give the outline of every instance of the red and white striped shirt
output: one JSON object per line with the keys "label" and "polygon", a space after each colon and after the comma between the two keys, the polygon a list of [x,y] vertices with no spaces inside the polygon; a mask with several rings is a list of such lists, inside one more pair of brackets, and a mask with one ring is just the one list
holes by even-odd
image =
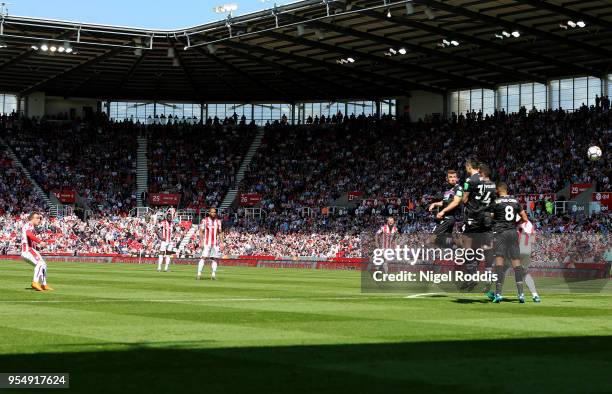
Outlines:
{"label": "red and white striped shirt", "polygon": [[519,231],[519,242],[520,254],[525,255],[531,254],[535,243],[536,235],[534,226],[529,222],[525,222],[519,225],[519,226],[522,231]]}
{"label": "red and white striped shirt", "polygon": [[397,226],[389,227],[386,223],[378,230],[377,235],[380,235],[381,243],[380,247],[385,249],[389,248],[393,248],[395,243],[394,241],[398,232]]}
{"label": "red and white striped shirt", "polygon": [[34,226],[30,223],[26,223],[22,228],[22,235],[21,239],[22,251],[23,252],[29,251],[31,249],[35,249],[33,245],[41,242],[41,240],[35,236],[34,231]]}
{"label": "red and white striped shirt", "polygon": [[217,218],[213,219],[207,216],[201,224],[201,229],[203,233],[204,237],[203,238],[204,246],[218,246],[219,242],[219,236],[221,232],[221,220]]}
{"label": "red and white striped shirt", "polygon": [[167,242],[171,242],[172,234],[172,226],[171,222],[167,220],[163,220],[161,224],[162,241]]}

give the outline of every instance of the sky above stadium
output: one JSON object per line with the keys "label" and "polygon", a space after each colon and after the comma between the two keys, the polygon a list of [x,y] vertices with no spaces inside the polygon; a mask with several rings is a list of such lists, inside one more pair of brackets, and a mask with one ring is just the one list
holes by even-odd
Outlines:
{"label": "sky above stadium", "polygon": [[[169,1],[153,0],[18,0],[0,0],[8,3],[9,14],[12,15],[83,22],[155,29],[174,29],[183,28],[224,19],[226,15],[214,13],[213,8],[225,4],[236,4],[239,8],[234,14],[239,15],[271,8],[274,4],[274,0],[176,0]],[[295,2],[295,0],[276,0],[277,5],[283,5]]]}

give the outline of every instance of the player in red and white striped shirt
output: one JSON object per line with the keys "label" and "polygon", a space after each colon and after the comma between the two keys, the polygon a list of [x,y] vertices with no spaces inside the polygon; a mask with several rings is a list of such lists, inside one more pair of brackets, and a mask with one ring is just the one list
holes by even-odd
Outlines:
{"label": "player in red and white striped shirt", "polygon": [[520,224],[519,227],[520,230],[519,235],[519,245],[521,264],[525,269],[524,281],[531,293],[533,301],[537,303],[541,302],[533,277],[530,274],[528,270],[531,262],[531,256],[535,242],[536,234],[534,225],[528,221]]}
{"label": "player in red and white striped shirt", "polygon": [[174,248],[172,242],[173,225],[172,220],[172,214],[168,212],[161,222],[158,227],[158,236],[161,242],[160,251],[157,270],[159,273],[161,270],[162,264],[165,258],[165,263],[164,272],[168,272],[171,256],[174,252]]}
{"label": "player in red and white striped shirt", "polygon": [[201,279],[202,272],[206,258],[211,259],[211,265],[212,273],[211,277],[214,281],[216,278],[217,263],[216,259],[221,257],[220,250],[220,246],[223,239],[221,220],[217,218],[216,209],[212,207],[209,211],[209,216],[203,220],[200,226],[200,246],[202,249],[202,253],[201,258],[198,264],[197,279]]}
{"label": "player in red and white striped shirt", "polygon": [[[387,223],[385,224],[377,231],[375,239],[377,248],[382,249],[393,249],[396,247],[397,241],[399,234],[397,227],[395,225],[395,221],[393,217],[389,216],[387,219]],[[382,265],[384,273],[388,273],[388,265],[386,261]]]}
{"label": "player in red and white striped shirt", "polygon": [[47,264],[35,247],[36,245],[40,247],[45,247],[46,243],[39,239],[34,232],[36,227],[41,223],[42,216],[39,212],[32,212],[28,217],[28,223],[25,224],[22,229],[21,246],[21,257],[27,262],[34,266],[34,273],[31,287],[37,291],[50,290],[54,290],[47,283]]}
{"label": "player in red and white striped shirt", "polygon": [[376,236],[377,247],[382,249],[386,249],[395,248],[396,244],[396,240],[398,236],[398,230],[395,224],[394,217],[387,217],[387,223],[384,225],[377,231]]}

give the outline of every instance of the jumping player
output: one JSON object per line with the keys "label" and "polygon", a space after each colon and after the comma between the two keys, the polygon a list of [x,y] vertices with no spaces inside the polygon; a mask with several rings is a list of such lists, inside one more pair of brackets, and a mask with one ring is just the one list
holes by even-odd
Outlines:
{"label": "jumping player", "polygon": [[42,216],[39,212],[31,212],[28,217],[28,222],[22,227],[21,247],[22,245],[21,256],[25,261],[34,266],[34,272],[31,287],[37,291],[54,290],[47,283],[47,265],[40,253],[36,250],[35,245],[42,248],[46,246],[46,243],[39,239],[34,233],[35,227],[41,223]]}
{"label": "jumping player", "polygon": [[[464,235],[462,239],[464,249],[473,249],[481,247],[484,243],[483,235],[489,231],[484,219],[486,210],[495,196],[495,184],[489,180],[485,180],[479,172],[480,164],[472,159],[466,160],[466,172],[470,175],[463,186],[463,203],[465,207],[465,214],[463,228],[462,228]],[[477,271],[479,263],[471,259],[465,263],[467,271],[472,273]],[[472,282],[468,287],[472,287],[477,282]]]}
{"label": "jumping player", "polygon": [[505,259],[510,259],[514,270],[519,302],[524,304],[525,300],[523,290],[524,274],[524,270],[521,264],[519,244],[519,237],[517,229],[517,224],[529,221],[527,215],[516,198],[508,195],[508,188],[507,184],[500,182],[497,186],[497,192],[498,196],[491,208],[493,215],[494,246],[495,262],[495,273],[497,274],[496,293],[493,302],[498,303],[503,300],[502,291],[505,274],[504,263]]}
{"label": "jumping player", "polygon": [[161,242],[160,249],[160,254],[158,260],[157,272],[160,272],[162,268],[162,264],[165,260],[164,272],[168,272],[171,258],[174,249],[172,243],[172,213],[167,213],[160,223],[158,227],[157,235]]}
{"label": "jumping player", "polygon": [[217,218],[216,209],[212,207],[209,211],[209,216],[201,223],[200,234],[200,245],[202,249],[202,254],[198,264],[198,270],[196,279],[200,281],[206,258],[211,260],[211,271],[212,269],[211,279],[216,281],[217,259],[221,256],[220,251],[220,245],[223,241],[222,224],[221,220]]}
{"label": "jumping player", "polygon": [[441,215],[436,216],[437,222],[432,235],[429,239],[430,244],[434,243],[440,246],[445,246],[448,239],[451,239],[449,234],[452,234],[455,223],[455,219],[454,212],[461,203],[463,194],[462,186],[457,184],[458,180],[457,171],[448,169],[446,179],[449,187],[439,199],[440,201],[430,204],[428,209],[430,213],[436,208],[440,208]]}
{"label": "jumping player", "polygon": [[[482,213],[481,232],[478,236],[478,245],[475,246],[483,249],[483,251],[485,262],[485,270],[491,272],[492,272],[495,261],[494,253],[492,243],[493,234],[492,223],[492,218],[490,214]],[[494,184],[491,180],[491,170],[488,165],[482,163],[480,164],[479,173],[484,184],[489,186],[494,191],[493,198],[496,196],[496,188]],[[485,294],[489,295],[494,292],[491,291],[492,283],[487,283],[485,290]],[[486,212],[490,212],[491,205],[484,205],[484,203],[480,209]]]}

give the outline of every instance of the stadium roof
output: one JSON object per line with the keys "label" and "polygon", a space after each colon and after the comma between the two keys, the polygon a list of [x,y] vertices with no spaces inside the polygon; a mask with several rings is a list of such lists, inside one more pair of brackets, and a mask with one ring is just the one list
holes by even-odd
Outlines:
{"label": "stadium roof", "polygon": [[[0,91],[24,94],[41,90],[51,95],[113,99],[185,100],[199,102],[232,102],[332,100],[350,98],[372,99],[404,95],[413,90],[440,92],[453,89],[478,87],[491,88],[500,83],[527,81],[545,82],[548,78],[573,75],[601,76],[609,72],[612,59],[612,2],[608,0],[545,1],[541,0],[494,0],[480,1],[458,0],[308,0],[281,7],[180,30],[164,31],[38,19],[6,15],[1,17],[0,54]],[[43,45],[74,49],[72,53],[40,49]]]}

